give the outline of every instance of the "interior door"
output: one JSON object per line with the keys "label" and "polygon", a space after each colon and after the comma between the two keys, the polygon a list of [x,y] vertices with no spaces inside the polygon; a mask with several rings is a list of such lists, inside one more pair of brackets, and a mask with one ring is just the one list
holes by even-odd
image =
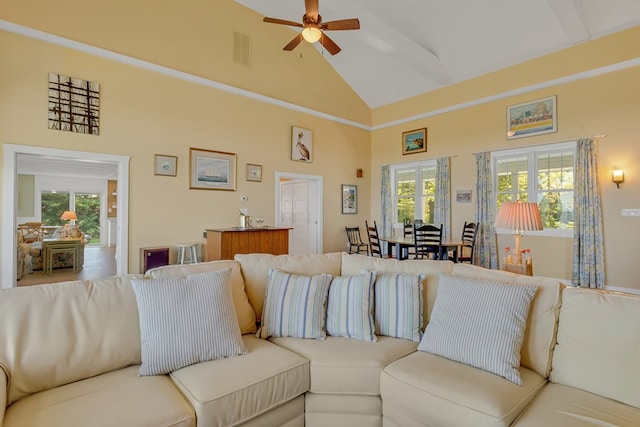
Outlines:
{"label": "interior door", "polygon": [[309,237],[310,225],[309,200],[309,183],[304,180],[296,180],[294,181],[286,181],[281,184],[281,225],[285,227],[292,227],[289,236],[289,254],[310,254],[310,241]]}

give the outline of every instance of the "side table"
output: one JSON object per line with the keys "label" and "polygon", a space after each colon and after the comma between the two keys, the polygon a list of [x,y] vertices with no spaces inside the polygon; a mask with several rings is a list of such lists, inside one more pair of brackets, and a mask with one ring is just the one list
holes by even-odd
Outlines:
{"label": "side table", "polygon": [[72,253],[73,271],[76,272],[80,270],[81,250],[82,252],[81,239],[44,239],[42,243],[43,263],[43,270],[45,274],[52,274],[53,266],[53,259],[56,254],[67,253]]}

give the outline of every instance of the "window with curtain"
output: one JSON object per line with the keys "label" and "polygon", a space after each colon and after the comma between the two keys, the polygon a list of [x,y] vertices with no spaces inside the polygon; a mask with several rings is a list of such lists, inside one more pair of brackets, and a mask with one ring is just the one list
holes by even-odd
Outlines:
{"label": "window with curtain", "polygon": [[574,224],[573,209],[574,192],[575,142],[570,142],[497,152],[492,155],[494,174],[494,186],[496,190],[497,208],[504,202],[520,200],[524,202],[534,201],[538,203],[544,228],[547,235],[561,236],[571,236]]}
{"label": "window with curtain", "polygon": [[427,223],[433,223],[434,219],[434,209],[436,190],[436,160],[408,165],[398,165],[392,166],[391,174],[392,178],[393,199],[395,208],[393,222],[398,226],[406,220],[412,220],[419,219]]}

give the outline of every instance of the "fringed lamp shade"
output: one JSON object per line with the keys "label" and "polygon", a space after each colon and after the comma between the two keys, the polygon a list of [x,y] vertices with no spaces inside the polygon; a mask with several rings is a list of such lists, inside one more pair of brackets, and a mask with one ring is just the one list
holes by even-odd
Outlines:
{"label": "fringed lamp shade", "polygon": [[514,230],[515,242],[515,254],[518,256],[520,252],[520,238],[524,231],[538,231],[543,229],[540,213],[537,203],[525,203],[518,201],[516,202],[505,202],[501,205],[494,224],[495,228]]}

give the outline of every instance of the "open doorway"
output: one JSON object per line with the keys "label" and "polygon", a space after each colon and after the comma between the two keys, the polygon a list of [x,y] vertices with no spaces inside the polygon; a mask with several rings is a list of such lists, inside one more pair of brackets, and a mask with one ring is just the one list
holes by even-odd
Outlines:
{"label": "open doorway", "polygon": [[[17,165],[19,156],[24,155],[41,156],[56,162],[66,161],[78,164],[82,164],[89,168],[97,169],[103,166],[115,167],[118,187],[117,209],[119,213],[116,223],[117,244],[115,254],[115,274],[124,274],[128,272],[128,204],[129,156],[124,156],[38,147],[3,144],[3,174],[4,190],[3,194],[2,251],[2,263],[1,288],[7,288],[16,286],[17,254],[17,239],[16,235],[18,195],[17,191],[18,171]],[[85,195],[90,198],[92,193],[86,191]],[[83,197],[79,191],[77,195]],[[79,200],[74,198],[74,203]]]}
{"label": "open doorway", "polygon": [[323,190],[323,178],[320,176],[295,174],[280,172],[275,173],[276,190],[275,211],[276,226],[291,227],[289,235],[289,254],[295,255],[308,254],[318,254],[323,252],[323,202],[322,198]]}

